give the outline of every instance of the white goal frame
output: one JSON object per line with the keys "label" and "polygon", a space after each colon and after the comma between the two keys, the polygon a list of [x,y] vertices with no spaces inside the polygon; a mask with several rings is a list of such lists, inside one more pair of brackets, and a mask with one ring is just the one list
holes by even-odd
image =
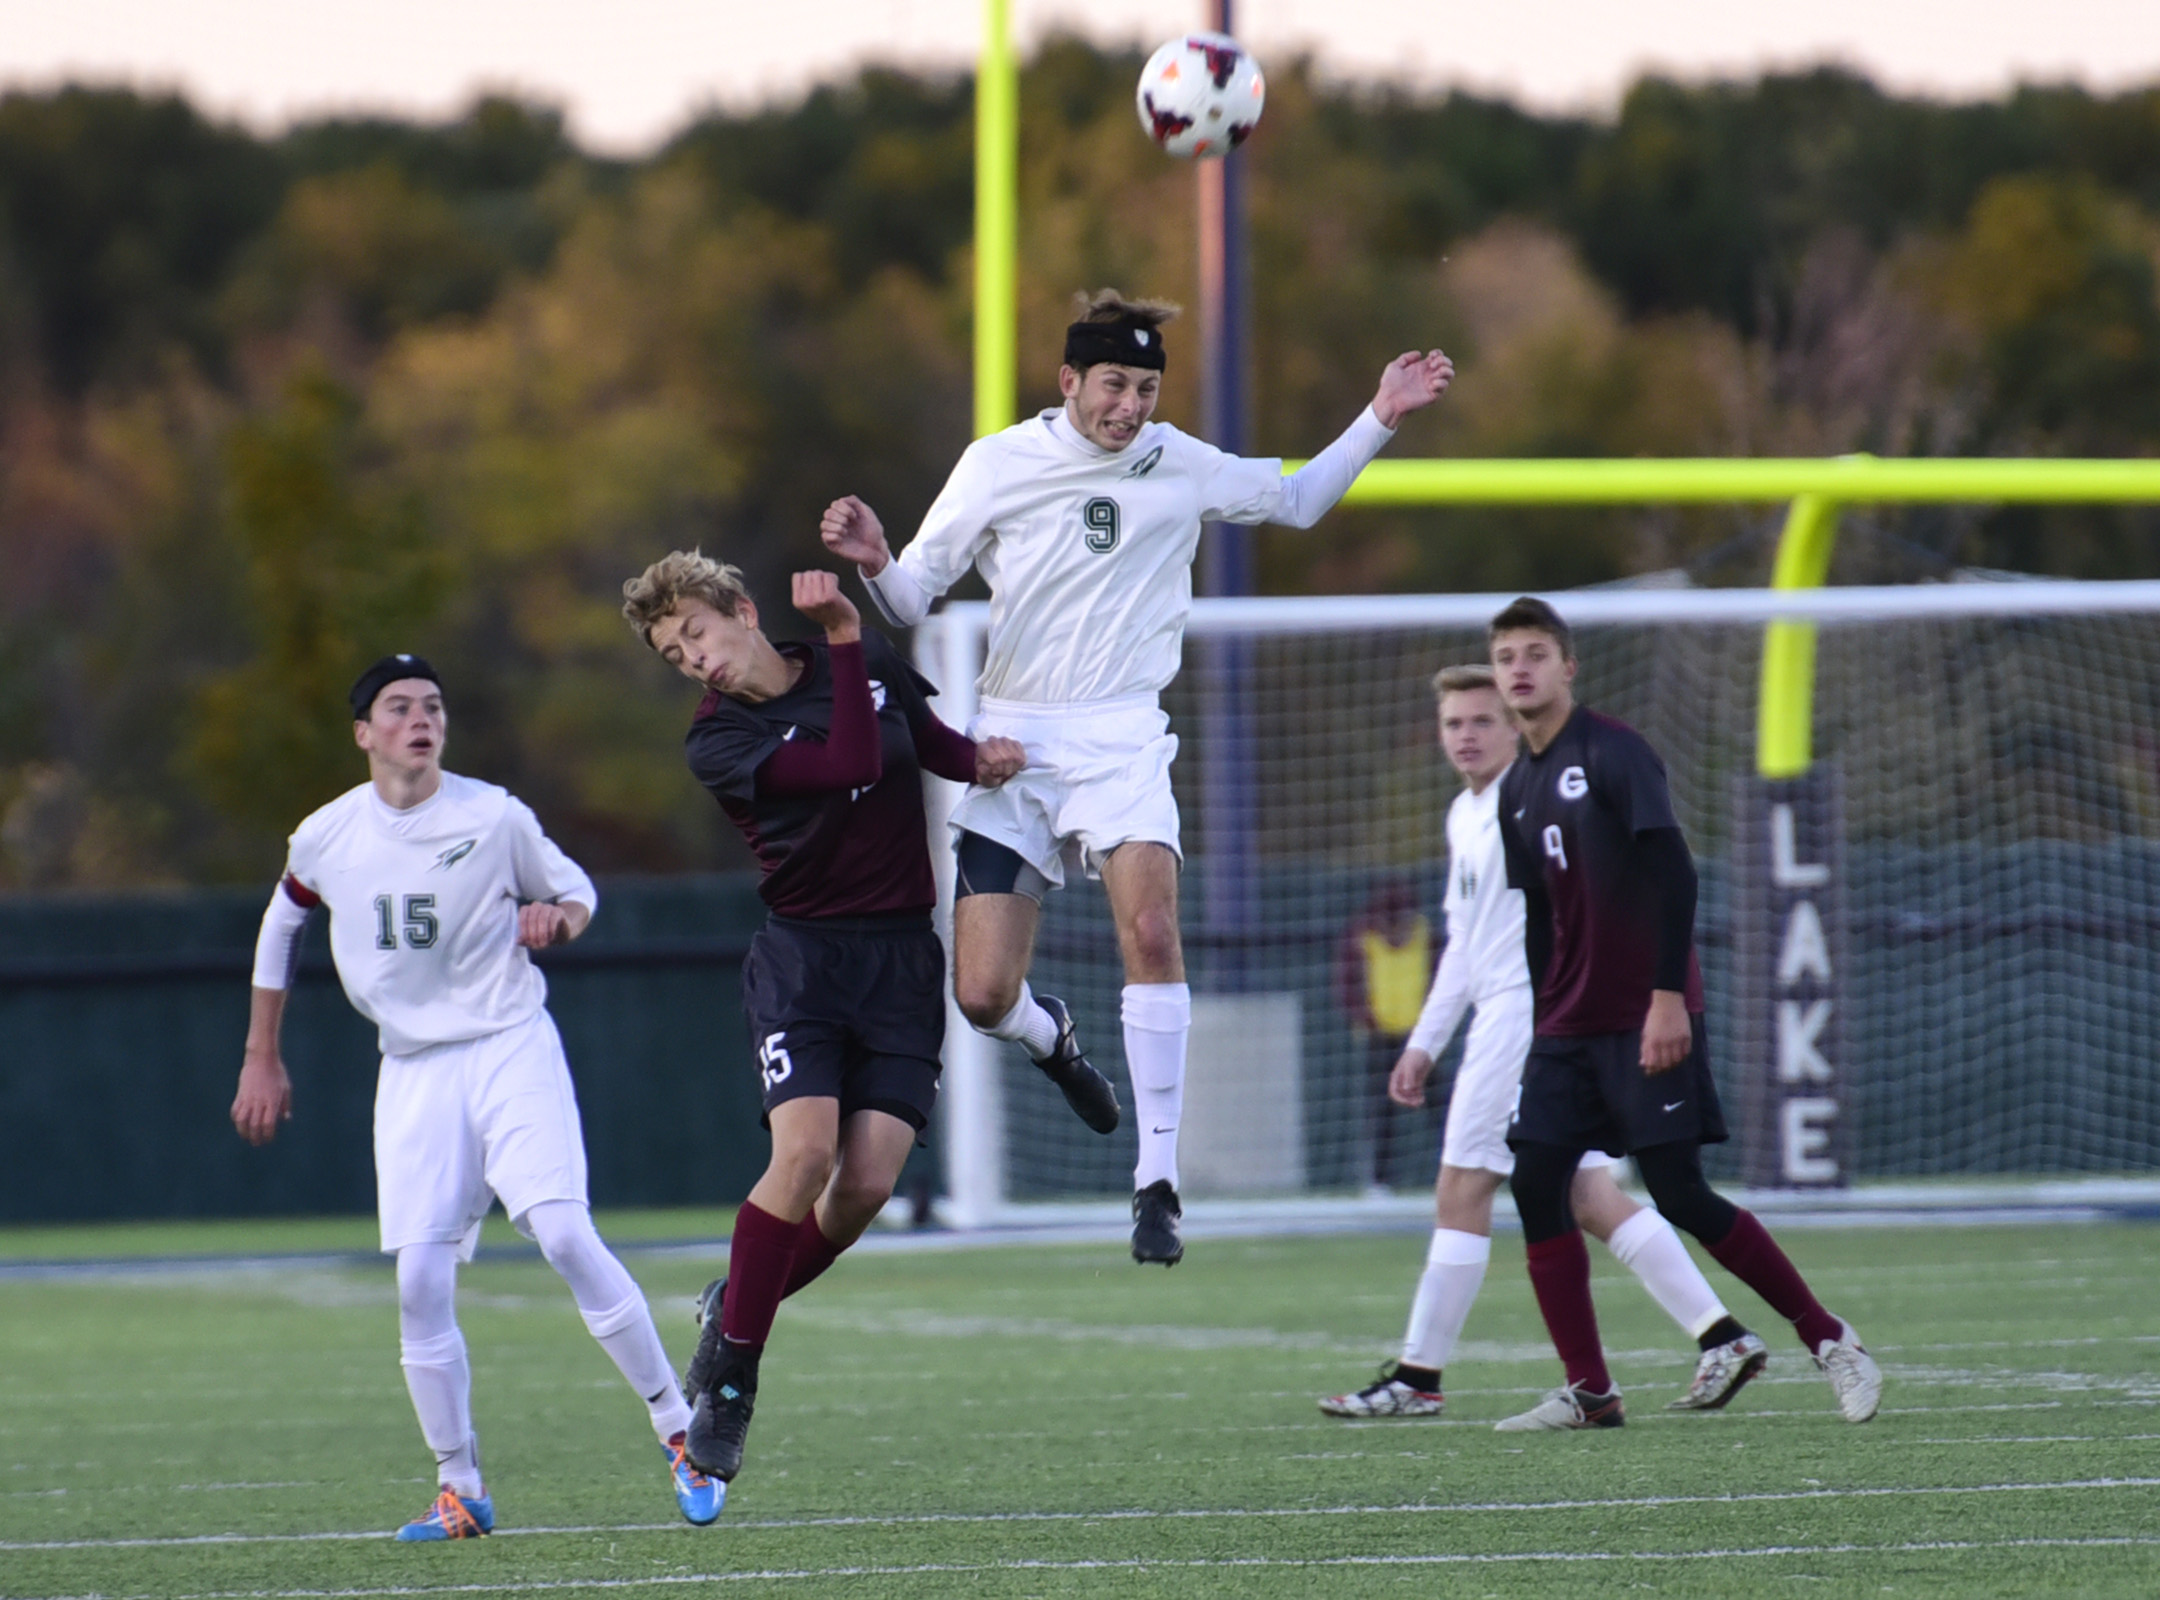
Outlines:
{"label": "white goal frame", "polygon": [[[1862,621],[2160,613],[2160,581],[2010,581],[1819,589],[1603,589],[1547,594],[1573,625],[1673,622],[1775,625],[1794,622],[1830,625]],[[959,1228],[982,1228],[1017,1223],[1039,1209],[1014,1204],[1007,1195],[1008,1161],[997,1042],[979,1033],[961,1016],[949,992],[942,1098],[947,1220]],[[1356,633],[1365,629],[1478,628],[1514,597],[1505,594],[1283,597],[1195,600],[1187,634],[1198,638],[1264,634]],[[915,633],[915,660],[940,689],[940,714],[957,727],[973,720],[989,619],[987,602],[950,603],[923,623]],[[949,942],[953,870],[948,825],[960,788],[944,780],[926,777],[932,853],[939,886],[939,923]]]}

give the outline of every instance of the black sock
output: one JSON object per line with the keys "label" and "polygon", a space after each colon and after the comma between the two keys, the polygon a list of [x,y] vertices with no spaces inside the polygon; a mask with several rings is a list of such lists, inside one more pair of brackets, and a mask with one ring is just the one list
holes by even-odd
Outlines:
{"label": "black sock", "polygon": [[1731,1316],[1727,1314],[1698,1337],[1699,1350],[1706,1351],[1745,1336],[1750,1331]]}
{"label": "black sock", "polygon": [[1441,1389],[1441,1374],[1439,1370],[1398,1362],[1392,1370],[1391,1377],[1416,1390],[1427,1393],[1439,1393]]}

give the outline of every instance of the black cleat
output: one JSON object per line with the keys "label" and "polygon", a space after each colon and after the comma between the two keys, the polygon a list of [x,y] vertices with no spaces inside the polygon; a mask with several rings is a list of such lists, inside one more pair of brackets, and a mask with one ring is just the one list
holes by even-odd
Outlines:
{"label": "black cleat", "polygon": [[721,1334],[720,1310],[728,1278],[724,1276],[710,1282],[697,1298],[694,1319],[701,1330],[695,1351],[682,1379],[683,1394],[693,1402],[706,1389],[719,1357]]}
{"label": "black cleat", "polygon": [[1108,1079],[1086,1059],[1077,1042],[1075,1028],[1068,1006],[1055,996],[1042,995],[1036,998],[1058,1024],[1057,1042],[1050,1056],[1035,1063],[1061,1091],[1072,1109],[1092,1131],[1107,1135],[1119,1127],[1121,1112],[1115,1089]]}
{"label": "black cleat", "polygon": [[1178,1226],[1182,1213],[1179,1197],[1167,1180],[1157,1180],[1134,1195],[1132,1205],[1134,1221],[1131,1244],[1132,1259],[1141,1263],[1157,1262],[1173,1267],[1182,1259],[1183,1245]]}
{"label": "black cleat", "polygon": [[724,1345],[709,1386],[697,1395],[685,1442],[685,1453],[693,1466],[725,1483],[740,1471],[748,1426],[754,1409],[757,1385],[758,1355],[742,1347]]}

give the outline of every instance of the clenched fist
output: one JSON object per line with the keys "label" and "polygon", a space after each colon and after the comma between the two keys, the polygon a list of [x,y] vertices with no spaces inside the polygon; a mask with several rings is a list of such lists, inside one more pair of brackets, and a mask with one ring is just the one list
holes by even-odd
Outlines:
{"label": "clenched fist", "polygon": [[892,559],[880,519],[868,505],[855,496],[845,496],[831,503],[821,518],[820,535],[825,547],[835,555],[858,565],[866,579],[877,576]]}
{"label": "clenched fist", "polygon": [[861,637],[859,610],[841,593],[838,575],[822,569],[795,573],[792,578],[792,603],[799,612],[824,628],[829,645],[857,642]]}

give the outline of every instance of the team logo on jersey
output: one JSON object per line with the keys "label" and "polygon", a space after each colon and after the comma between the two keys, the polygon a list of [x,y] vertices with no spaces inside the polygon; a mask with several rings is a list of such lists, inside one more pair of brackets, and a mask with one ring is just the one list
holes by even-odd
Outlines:
{"label": "team logo on jersey", "polygon": [[476,849],[477,839],[467,839],[440,852],[435,861],[435,867],[446,869],[464,859]]}
{"label": "team logo on jersey", "polygon": [[1163,453],[1163,447],[1158,444],[1130,466],[1123,476],[1128,479],[1145,478],[1159,463]]}
{"label": "team logo on jersey", "polygon": [[1580,766],[1569,766],[1561,772],[1557,785],[1557,792],[1562,799],[1571,801],[1583,798],[1589,792],[1585,770]]}
{"label": "team logo on jersey", "polygon": [[887,704],[887,688],[880,680],[872,679],[869,686],[871,691],[874,709],[881,712]]}

